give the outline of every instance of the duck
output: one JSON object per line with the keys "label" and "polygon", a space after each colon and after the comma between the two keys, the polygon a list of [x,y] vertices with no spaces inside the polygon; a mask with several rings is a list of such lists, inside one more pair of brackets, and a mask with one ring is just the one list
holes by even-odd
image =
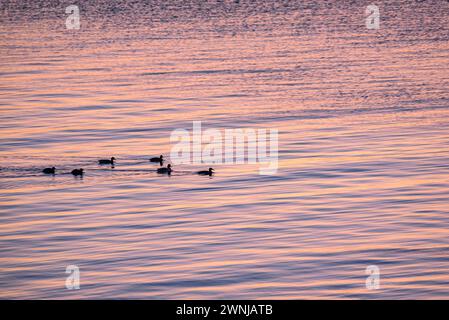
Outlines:
{"label": "duck", "polygon": [[157,169],[157,173],[162,174],[171,174],[172,170],[171,168],[171,164],[168,164],[166,168],[161,168]]}
{"label": "duck", "polygon": [[160,157],[154,157],[149,159],[150,162],[156,162],[161,163],[165,160],[163,160],[163,155],[160,155]]}
{"label": "duck", "polygon": [[110,161],[109,159],[104,159],[98,160],[98,163],[101,164],[109,164],[113,165],[115,160],[117,159],[115,157],[111,157]]}
{"label": "duck", "polygon": [[84,172],[82,168],[78,169],[75,169],[71,171],[72,175],[76,176],[83,175]]}
{"label": "duck", "polygon": [[199,171],[198,170],[197,174],[202,175],[209,175],[209,176],[213,175],[213,173],[214,169],[212,168],[207,169],[209,170]]}
{"label": "duck", "polygon": [[46,168],[42,170],[43,173],[48,174],[55,174],[55,167],[50,167],[52,168]]}

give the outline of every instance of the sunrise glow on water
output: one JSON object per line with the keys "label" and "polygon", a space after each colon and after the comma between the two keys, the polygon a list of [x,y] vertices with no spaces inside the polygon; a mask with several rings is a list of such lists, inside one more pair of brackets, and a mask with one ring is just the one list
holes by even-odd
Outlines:
{"label": "sunrise glow on water", "polygon": [[[373,1],[162,1],[104,1],[80,3],[80,30],[67,30],[65,9],[72,1],[1,1],[0,12],[0,297],[10,299],[134,298],[141,299],[305,299],[314,298],[420,299],[449,298],[449,25],[449,4],[445,1],[377,1],[381,20],[380,29],[367,30],[365,8]],[[240,128],[278,130],[278,157],[276,174],[259,174],[260,164],[214,164],[214,176],[198,176],[195,171],[208,169],[211,165],[194,163],[175,165],[171,176],[155,173],[159,165],[147,160],[162,154],[170,161],[172,131],[182,129],[192,134],[194,121],[201,121],[203,130]],[[67,290],[65,284],[68,265],[79,266],[81,274],[80,290]],[[366,285],[366,268],[372,264],[380,269],[380,288],[371,291]],[[115,167],[97,165],[98,159],[116,157]],[[43,175],[42,168],[56,166],[56,175]],[[83,168],[86,174],[76,178],[69,173],[76,168]]]}

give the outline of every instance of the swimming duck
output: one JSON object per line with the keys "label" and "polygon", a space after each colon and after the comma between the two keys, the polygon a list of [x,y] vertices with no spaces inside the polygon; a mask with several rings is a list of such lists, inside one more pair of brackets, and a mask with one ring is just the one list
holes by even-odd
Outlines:
{"label": "swimming duck", "polygon": [[111,157],[110,161],[109,159],[102,159],[98,161],[100,165],[101,164],[109,164],[113,165],[115,160],[116,160],[115,157]]}
{"label": "swimming duck", "polygon": [[209,168],[209,170],[205,171],[207,170],[203,171],[198,171],[197,174],[202,175],[209,175],[209,176],[213,175],[214,168],[213,170],[213,168]]}
{"label": "swimming duck", "polygon": [[71,171],[72,175],[76,176],[80,175],[84,175],[82,174],[84,173],[82,168],[78,169],[75,169]]}
{"label": "swimming duck", "polygon": [[161,163],[165,160],[163,160],[163,155],[160,155],[160,157],[154,157],[150,159],[150,162],[156,162]]}
{"label": "swimming duck", "polygon": [[166,168],[161,168],[157,169],[157,173],[162,174],[171,174],[172,170],[171,168],[171,164],[168,164]]}
{"label": "swimming duck", "polygon": [[52,168],[47,168],[43,169],[43,170],[42,172],[46,174],[55,174],[55,167],[50,167]]}

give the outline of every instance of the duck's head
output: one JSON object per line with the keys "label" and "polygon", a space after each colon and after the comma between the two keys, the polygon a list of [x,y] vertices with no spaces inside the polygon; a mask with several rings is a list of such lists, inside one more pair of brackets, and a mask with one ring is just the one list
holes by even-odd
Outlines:
{"label": "duck's head", "polygon": [[83,172],[83,168],[80,168],[79,170],[82,174]]}
{"label": "duck's head", "polygon": [[52,170],[55,170],[55,167],[52,167]]}
{"label": "duck's head", "polygon": [[162,160],[163,159],[163,155],[160,155],[160,159]]}
{"label": "duck's head", "polygon": [[213,168],[209,168],[209,172],[211,173],[215,170]]}
{"label": "duck's head", "polygon": [[171,164],[168,164],[167,167],[169,169],[171,169]]}
{"label": "duck's head", "polygon": [[111,157],[111,162],[115,161],[117,159],[115,157]]}

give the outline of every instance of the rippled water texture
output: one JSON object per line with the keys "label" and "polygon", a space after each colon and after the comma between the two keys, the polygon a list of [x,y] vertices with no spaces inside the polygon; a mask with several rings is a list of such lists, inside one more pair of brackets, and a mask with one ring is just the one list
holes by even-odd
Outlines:
{"label": "rippled water texture", "polygon": [[[65,9],[71,1],[0,1],[0,298],[362,298],[449,298],[449,94],[449,3],[445,1],[249,1],[102,1],[81,1],[81,30],[67,30]],[[204,128],[268,128],[279,129],[279,169],[277,175],[259,175],[257,165],[217,165],[213,178],[194,175],[195,171],[209,166],[180,165],[171,177],[157,175],[147,157],[171,154],[170,133],[176,129],[192,130],[192,121],[202,121]],[[365,7],[373,2],[380,7],[380,30],[368,30],[365,25]],[[81,290],[66,290],[66,266],[77,265],[81,271]],[[371,264],[380,267],[380,290],[367,290],[365,269]],[[118,159],[115,168],[97,166],[97,159],[114,156]],[[81,167],[87,171],[83,178],[71,177],[69,171]],[[41,169],[52,165],[58,168],[56,176],[43,175]]]}

